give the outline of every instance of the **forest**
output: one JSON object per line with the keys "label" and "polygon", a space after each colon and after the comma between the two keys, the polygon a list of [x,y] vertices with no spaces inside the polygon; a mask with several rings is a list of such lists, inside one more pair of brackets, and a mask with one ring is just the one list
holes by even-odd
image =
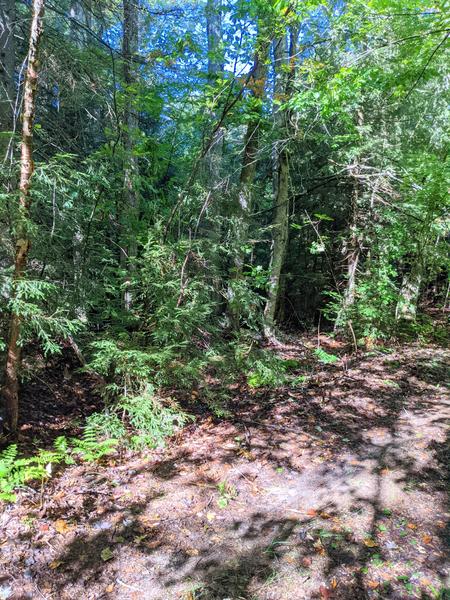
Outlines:
{"label": "forest", "polygon": [[446,0],[0,0],[0,598],[198,600],[450,599],[449,526],[449,352],[450,2]]}

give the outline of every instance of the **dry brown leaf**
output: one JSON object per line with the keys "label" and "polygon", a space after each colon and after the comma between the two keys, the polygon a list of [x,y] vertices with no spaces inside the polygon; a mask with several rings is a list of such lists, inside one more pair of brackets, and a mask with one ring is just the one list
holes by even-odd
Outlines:
{"label": "dry brown leaf", "polygon": [[408,523],[407,525],[407,529],[408,528],[412,530],[413,530],[417,529],[417,525],[416,525],[412,523]]}
{"label": "dry brown leaf", "polygon": [[48,565],[50,569],[54,570],[61,566],[62,562],[60,561],[55,560],[51,562],[50,561],[49,565]]}
{"label": "dry brown leaf", "polygon": [[374,581],[370,580],[367,583],[368,587],[372,589],[376,589],[379,585],[379,582]]}
{"label": "dry brown leaf", "polygon": [[363,542],[367,547],[372,548],[377,547],[378,545],[376,541],[370,538],[366,538]]}
{"label": "dry brown leaf", "polygon": [[308,509],[306,513],[307,515],[312,517],[316,517],[318,513],[317,514],[317,510],[313,509]]}
{"label": "dry brown leaf", "polygon": [[69,533],[73,528],[74,527],[70,525],[63,519],[58,519],[58,520],[54,522],[53,526],[57,532],[64,535],[65,534]]}
{"label": "dry brown leaf", "polygon": [[423,543],[428,544],[430,544],[432,541],[432,536],[426,534],[422,536],[422,539]]}
{"label": "dry brown leaf", "polygon": [[108,585],[105,589],[105,592],[108,593],[112,593],[114,590],[114,584],[112,584]]}
{"label": "dry brown leaf", "polygon": [[332,589],[335,589],[337,586],[337,582],[336,578],[333,578],[331,581],[331,585]]}
{"label": "dry brown leaf", "polygon": [[313,545],[313,546],[318,554],[322,556],[326,553],[325,549],[322,544],[321,540],[317,540]]}
{"label": "dry brown leaf", "polygon": [[283,561],[289,564],[295,564],[296,562],[296,558],[288,555],[283,558]]}

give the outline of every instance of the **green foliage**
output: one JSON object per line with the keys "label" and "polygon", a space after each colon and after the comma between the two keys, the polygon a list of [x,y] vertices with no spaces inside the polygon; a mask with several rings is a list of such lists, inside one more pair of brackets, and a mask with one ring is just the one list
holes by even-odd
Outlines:
{"label": "green foliage", "polygon": [[226,481],[221,481],[217,486],[219,496],[217,500],[217,505],[223,509],[227,507],[231,501],[235,499],[238,495],[235,486]]}
{"label": "green foliage", "polygon": [[51,477],[54,465],[63,464],[72,464],[73,460],[66,438],[60,437],[54,442],[54,450],[50,451],[46,450],[40,450],[35,456],[29,457],[20,457],[18,453],[18,448],[16,444],[13,444],[0,453],[0,500],[13,502],[16,498],[14,490],[23,487],[26,483],[37,480],[43,482]]}
{"label": "green foliage", "polygon": [[292,378],[288,373],[293,369],[297,369],[299,365],[298,361],[291,359],[285,360],[268,351],[261,350],[255,351],[249,354],[246,360],[246,366],[250,369],[247,374],[247,382],[249,386],[254,388],[263,387],[275,387],[289,382]]}
{"label": "green foliage", "polygon": [[136,448],[147,446],[155,447],[163,444],[164,438],[173,434],[176,428],[184,425],[189,417],[170,399],[164,401],[157,397],[152,381],[156,378],[156,369],[166,364],[161,361],[162,352],[124,349],[110,339],[93,343],[94,355],[88,369],[94,369],[105,377],[106,383],[102,390],[108,407],[104,413],[96,414],[88,418],[86,431],[94,440],[111,437]]}
{"label": "green foliage", "polygon": [[319,361],[323,364],[333,364],[339,361],[339,357],[335,355],[328,353],[321,348],[316,348],[314,352],[315,355]]}
{"label": "green foliage", "polygon": [[152,388],[148,387],[144,394],[134,397],[128,397],[122,400],[118,406],[118,410],[124,413],[132,429],[133,434],[131,435],[130,442],[131,446],[135,448],[163,446],[166,437],[173,435],[176,429],[185,425],[190,417],[180,409],[175,402],[168,400],[166,402],[156,397]]}
{"label": "green foliage", "polygon": [[72,438],[70,441],[72,445],[70,449],[71,454],[77,455],[83,460],[87,462],[94,462],[99,460],[104,457],[114,453],[114,452],[119,440],[110,438],[102,439],[99,436],[100,431],[96,421],[88,418],[87,422],[83,430],[81,438]]}
{"label": "green foliage", "polygon": [[[59,341],[80,331],[84,327],[78,320],[69,318],[66,310],[57,307],[57,289],[55,285],[45,281],[22,279],[14,287],[14,293],[4,307],[5,312],[10,312],[18,315],[23,323],[20,342],[22,345],[28,341],[36,339],[40,342],[46,354],[59,353]],[[4,284],[8,288],[11,283],[8,279]]]}

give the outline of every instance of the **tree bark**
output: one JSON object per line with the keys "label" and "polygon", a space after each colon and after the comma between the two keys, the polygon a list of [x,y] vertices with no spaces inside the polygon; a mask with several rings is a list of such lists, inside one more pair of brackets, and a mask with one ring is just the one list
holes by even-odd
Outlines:
{"label": "tree bark", "polygon": [[361,247],[358,233],[359,217],[359,184],[356,178],[354,184],[354,189],[352,197],[352,221],[350,227],[350,233],[347,250],[347,282],[343,300],[343,311],[345,311],[353,305],[355,300],[356,282],[356,275],[360,257],[360,251]]}
{"label": "tree bark", "polygon": [[254,99],[259,103],[254,110],[252,118],[248,123],[244,139],[243,157],[239,181],[235,214],[236,218],[236,224],[234,234],[236,253],[234,258],[230,284],[228,288],[228,307],[234,329],[238,328],[240,311],[235,300],[235,295],[232,284],[242,278],[245,256],[243,246],[247,240],[252,208],[253,187],[256,174],[259,146],[259,132],[262,115],[262,104],[267,77],[267,57],[270,44],[266,36],[258,36],[257,45],[251,76],[249,82],[249,88]]}
{"label": "tree bark", "polygon": [[[264,313],[264,334],[269,338],[275,336],[276,317],[282,291],[281,277],[286,255],[289,238],[289,174],[288,141],[290,133],[290,115],[288,111],[280,111],[277,104],[275,104],[275,124],[281,138],[275,143],[274,152],[274,199],[275,209],[272,227],[272,247],[267,300]],[[298,34],[297,30],[291,30],[289,38],[289,51],[286,53],[286,34],[275,41],[274,48],[275,71],[276,75],[274,94],[276,102],[284,102],[290,95],[295,74],[297,38]],[[288,64],[289,69],[285,70]]]}
{"label": "tree bark", "polygon": [[420,292],[423,280],[423,262],[418,258],[416,258],[409,272],[405,273],[399,295],[396,308],[396,320],[415,321],[417,314],[417,307],[420,295]]}
{"label": "tree bark", "polygon": [[15,22],[15,0],[0,0],[0,131],[3,135],[0,138],[0,160],[8,159],[12,146],[8,137],[5,133],[9,132],[13,132],[15,124],[14,112],[15,102],[15,83],[14,79],[15,61],[15,40],[14,36]]}
{"label": "tree bark", "polygon": [[[43,27],[44,0],[33,0],[32,9],[32,16],[26,75],[24,85],[23,118],[20,171],[19,198],[19,220],[17,227],[16,249],[12,293],[12,301],[16,297],[18,288],[25,275],[30,242],[27,223],[29,218],[31,199],[30,193],[32,176],[34,171],[33,154],[33,130],[38,74],[38,56]],[[21,316],[13,311],[11,315],[9,340],[2,397],[5,414],[5,423],[10,432],[14,433],[17,429],[19,409],[19,370],[21,362],[21,349],[20,344]]]}
{"label": "tree bark", "polygon": [[123,0],[123,78],[125,90],[124,94],[125,98],[123,125],[123,142],[125,158],[124,171],[124,197],[126,233],[121,252],[121,264],[127,272],[125,280],[125,289],[123,299],[125,310],[129,311],[132,305],[131,280],[133,269],[133,262],[137,254],[136,231],[139,210],[136,180],[139,174],[138,160],[134,153],[134,140],[139,124],[135,104],[136,92],[135,88],[138,78],[135,59],[138,51],[139,40],[138,21],[139,0]]}

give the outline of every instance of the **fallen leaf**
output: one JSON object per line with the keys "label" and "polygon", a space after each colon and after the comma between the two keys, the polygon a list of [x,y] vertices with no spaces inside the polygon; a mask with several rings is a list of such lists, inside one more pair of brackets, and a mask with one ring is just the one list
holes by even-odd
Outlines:
{"label": "fallen leaf", "polygon": [[311,566],[312,562],[312,559],[308,557],[304,557],[301,562],[303,566],[307,568]]}
{"label": "fallen leaf", "polygon": [[416,525],[412,523],[408,523],[407,525],[407,529],[408,528],[412,530],[413,530],[417,529],[417,525]]}
{"label": "fallen leaf", "polygon": [[326,520],[329,519],[333,518],[332,517],[331,515],[325,512],[321,512],[320,511],[319,516],[322,518]]}
{"label": "fallen leaf", "polygon": [[212,522],[216,517],[215,513],[211,512],[208,512],[206,515],[208,522]]}
{"label": "fallen leaf", "polygon": [[326,552],[320,539],[313,544],[313,546],[317,553],[323,556]]}
{"label": "fallen leaf", "polygon": [[368,587],[372,589],[376,589],[379,585],[379,583],[375,581],[369,580],[367,583]]}
{"label": "fallen leaf", "polygon": [[316,517],[318,513],[317,514],[317,510],[313,509],[309,509],[306,514],[309,516],[314,517]]}
{"label": "fallen leaf", "polygon": [[376,541],[370,538],[366,538],[363,542],[367,547],[372,548],[377,547],[378,545]]}
{"label": "fallen leaf", "polygon": [[296,558],[288,555],[283,557],[283,561],[289,564],[295,564],[296,562]]}
{"label": "fallen leaf", "polygon": [[69,533],[73,528],[74,527],[70,525],[63,519],[58,519],[58,520],[54,522],[53,526],[57,532],[64,535],[65,534]]}
{"label": "fallen leaf", "polygon": [[102,550],[100,555],[103,561],[105,562],[113,558],[114,555],[109,547],[107,547]]}
{"label": "fallen leaf", "polygon": [[114,584],[112,584],[108,585],[105,589],[105,592],[108,593],[112,593],[114,590]]}
{"label": "fallen leaf", "polygon": [[55,560],[51,562],[50,561],[49,565],[48,565],[50,569],[54,570],[61,566],[62,562],[60,561]]}
{"label": "fallen leaf", "polygon": [[426,534],[422,536],[422,539],[423,543],[428,544],[430,544],[432,541],[432,536]]}
{"label": "fallen leaf", "polygon": [[425,578],[421,578],[420,581],[421,585],[425,586],[429,586],[433,584],[432,583],[429,579]]}
{"label": "fallen leaf", "polygon": [[190,556],[197,556],[199,554],[199,550],[194,548],[190,548],[186,550],[186,553]]}
{"label": "fallen leaf", "polygon": [[331,585],[332,589],[335,589],[337,586],[337,582],[336,578],[333,578],[331,581]]}

